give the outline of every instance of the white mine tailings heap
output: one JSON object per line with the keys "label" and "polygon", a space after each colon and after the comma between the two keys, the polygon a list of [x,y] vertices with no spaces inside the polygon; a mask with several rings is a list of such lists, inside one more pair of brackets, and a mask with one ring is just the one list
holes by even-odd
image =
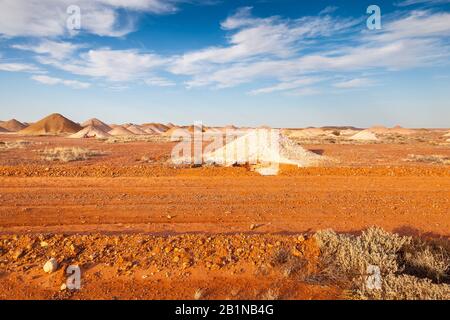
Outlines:
{"label": "white mine tailings heap", "polygon": [[376,135],[372,132],[368,130],[363,130],[354,135],[350,137],[351,140],[366,141],[377,141],[378,139]]}
{"label": "white mine tailings heap", "polygon": [[231,166],[235,164],[290,164],[302,167],[311,166],[317,164],[323,157],[306,150],[288,138],[280,134],[278,130],[256,129],[247,132],[224,146],[214,151],[204,154],[203,159],[205,163],[217,164],[227,166]]}
{"label": "white mine tailings heap", "polygon": [[108,133],[102,130],[102,129],[95,126],[89,125],[80,131],[68,137],[71,138],[99,138],[99,139],[112,137]]}

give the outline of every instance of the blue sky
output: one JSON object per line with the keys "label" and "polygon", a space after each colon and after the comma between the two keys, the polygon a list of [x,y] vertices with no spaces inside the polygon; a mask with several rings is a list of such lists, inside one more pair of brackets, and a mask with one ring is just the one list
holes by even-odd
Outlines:
{"label": "blue sky", "polygon": [[[330,125],[352,125],[365,127],[377,124],[416,127],[450,127],[450,0],[338,1],[258,0],[253,1],[183,0],[0,0],[0,120],[15,118],[24,121],[35,121],[52,112],[59,112],[76,121],[97,117],[110,123],[155,121],[188,124],[199,120],[209,125],[269,125],[277,127],[296,127]],[[368,30],[366,23],[368,6],[374,4],[381,8],[381,30]],[[80,7],[81,30],[67,28],[67,21],[71,16],[66,11],[71,4]]]}

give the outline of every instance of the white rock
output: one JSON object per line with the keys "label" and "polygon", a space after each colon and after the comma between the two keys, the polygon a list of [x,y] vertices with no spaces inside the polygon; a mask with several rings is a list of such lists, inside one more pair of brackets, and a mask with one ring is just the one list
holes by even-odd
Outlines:
{"label": "white rock", "polygon": [[56,259],[54,258],[52,258],[46,262],[43,267],[44,272],[48,273],[52,273],[56,271],[58,267],[58,263]]}

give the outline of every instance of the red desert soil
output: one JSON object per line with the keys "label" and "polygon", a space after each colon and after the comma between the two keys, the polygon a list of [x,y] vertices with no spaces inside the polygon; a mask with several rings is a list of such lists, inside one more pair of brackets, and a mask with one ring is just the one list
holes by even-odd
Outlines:
{"label": "red desert soil", "polygon": [[57,177],[53,178],[39,177],[24,178],[12,177],[0,177],[0,233],[17,232],[133,232],[174,233],[184,232],[229,233],[248,232],[251,224],[257,224],[256,232],[302,232],[330,228],[344,232],[353,232],[374,225],[402,233],[415,230],[420,233],[428,233],[448,236],[450,229],[450,180],[448,175],[438,176],[328,175],[263,177],[257,176],[192,176],[96,178],[86,177]]}
{"label": "red desert soil", "polygon": [[[93,140],[75,140],[62,138],[22,137],[32,143],[23,148],[0,151],[0,299],[29,298],[54,299],[131,299],[135,298],[154,299],[193,298],[196,291],[203,288],[202,299],[260,299],[269,298],[298,299],[344,298],[345,292],[336,286],[285,279],[277,268],[268,267],[275,248],[281,245],[292,249],[299,244],[297,239],[300,234],[331,228],[339,232],[357,232],[374,225],[402,234],[448,238],[450,234],[450,166],[403,161],[409,154],[450,156],[449,147],[429,144],[313,145],[305,147],[337,160],[322,167],[301,169],[284,166],[278,177],[263,177],[242,167],[232,168],[197,168],[175,169],[165,163],[173,143],[139,142],[110,144]],[[86,161],[63,164],[41,160],[38,150],[57,146],[78,146],[101,151],[105,154]],[[57,257],[64,267],[71,263],[80,264],[83,274],[83,290],[74,292],[60,291],[64,268],[51,275],[43,274],[42,265],[49,257]],[[175,254],[180,251],[189,253],[189,261]],[[1,141],[15,140],[7,134]],[[141,161],[145,155],[152,161]],[[189,266],[183,268],[183,262],[189,262]]]}
{"label": "red desert soil", "polygon": [[[4,275],[0,275],[0,299],[184,299],[193,300],[196,292],[201,291],[200,299],[333,299],[344,298],[345,292],[335,286],[327,284],[306,283],[294,277],[288,278],[283,275],[283,270],[274,257],[276,252],[281,249],[309,260],[304,276],[314,273],[317,267],[318,248],[313,238],[308,239],[291,236],[271,235],[258,236],[230,235],[207,236],[203,235],[187,235],[167,237],[160,237],[137,235],[112,235],[108,236],[95,234],[79,236],[46,235],[13,237],[0,235],[0,246],[9,251],[0,262]],[[82,271],[82,289],[78,291],[60,290],[61,284],[65,283],[65,268],[69,265],[79,265]],[[60,265],[58,272],[46,275],[41,269],[48,256],[56,257]]]}

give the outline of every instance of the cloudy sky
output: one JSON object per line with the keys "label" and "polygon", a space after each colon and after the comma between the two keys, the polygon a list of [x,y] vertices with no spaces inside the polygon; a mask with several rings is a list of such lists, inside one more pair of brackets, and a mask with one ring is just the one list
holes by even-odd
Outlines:
{"label": "cloudy sky", "polygon": [[[94,116],[109,122],[172,122],[187,124],[200,120],[206,124],[269,125],[280,127],[335,125],[370,126],[376,124],[418,127],[450,127],[450,0],[397,0],[391,1],[339,0],[333,1],[257,0],[0,0],[0,119],[17,118],[24,121],[34,121],[52,112],[59,112],[79,122]],[[373,3],[381,8],[381,30],[367,29],[367,9]],[[80,10],[81,29],[76,28],[76,8]]]}

